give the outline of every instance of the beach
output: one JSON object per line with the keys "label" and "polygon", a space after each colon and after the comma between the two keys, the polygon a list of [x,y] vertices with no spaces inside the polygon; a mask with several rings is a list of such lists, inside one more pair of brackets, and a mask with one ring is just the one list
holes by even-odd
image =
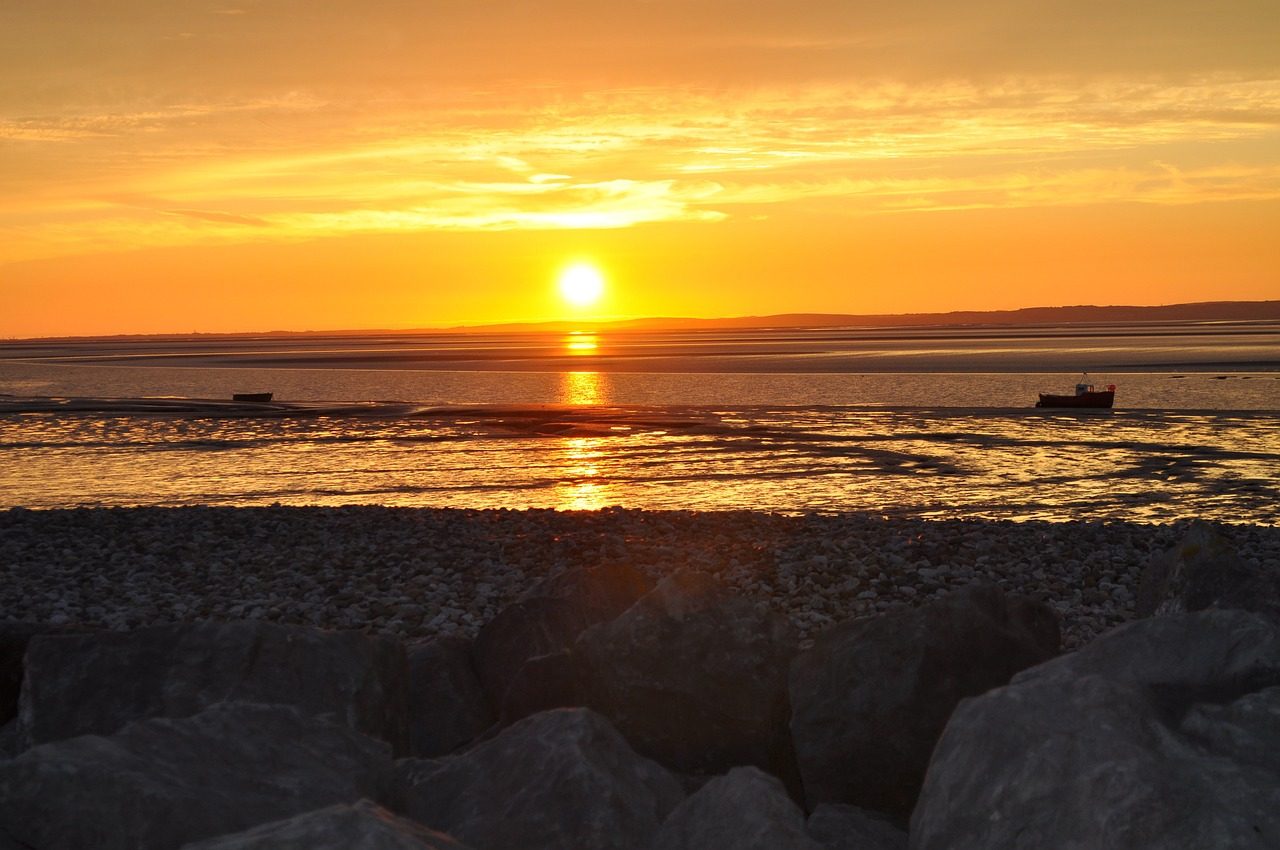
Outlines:
{"label": "beach", "polygon": [[[430,379],[408,370],[135,367],[43,365],[29,387],[1,368],[0,420],[0,749],[0,833],[33,848],[355,846],[357,838],[394,833],[397,846],[651,850],[746,847],[836,850],[858,835],[876,849],[1096,845],[1155,810],[1178,846],[1277,846],[1273,767],[1255,765],[1256,753],[1278,752],[1271,729],[1248,726],[1280,698],[1278,431],[1274,372],[1123,374],[1126,407],[1082,414],[1018,406],[1052,383],[1040,373],[847,375],[442,372]],[[277,389],[272,403],[231,402],[233,391]],[[1099,793],[1116,776],[1131,776],[1132,796]],[[96,385],[50,385],[59,374]]]}
{"label": "beach", "polygon": [[[1066,523],[896,519],[854,513],[785,515],[751,511],[652,511],[608,509],[597,512],[421,509],[355,507],[175,508],[15,510],[0,513],[0,604],[5,619],[58,625],[77,624],[120,630],[173,622],[256,620],[383,633],[412,643],[444,635],[473,636],[480,626],[544,578],[576,566],[630,565],[656,578],[684,570],[710,573],[759,605],[788,616],[806,642],[838,622],[920,604],[969,584],[986,583],[1048,603],[1061,617],[1064,649],[1074,648],[1133,616],[1139,579],[1152,556],[1181,542],[1189,523],[1158,525],[1103,521]],[[1260,526],[1215,525],[1245,560],[1274,569],[1280,566],[1280,529]]]}

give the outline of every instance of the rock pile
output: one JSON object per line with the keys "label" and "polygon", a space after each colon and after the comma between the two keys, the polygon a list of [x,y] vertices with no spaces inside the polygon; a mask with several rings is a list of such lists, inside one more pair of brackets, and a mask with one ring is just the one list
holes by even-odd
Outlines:
{"label": "rock pile", "polygon": [[[410,646],[385,636],[258,622],[167,624],[115,633],[10,625],[0,635],[0,672],[22,676],[16,710],[0,736],[0,847],[53,848],[398,848],[693,850],[881,850],[1014,847],[1280,847],[1280,624],[1266,605],[1247,612],[1220,603],[1238,598],[1228,587],[1201,609],[1134,622],[1062,656],[1053,608],[979,583],[913,608],[841,623],[802,648],[792,621],[704,572],[681,570],[656,582],[634,569],[597,566],[552,574],[468,639],[457,635]],[[1192,586],[1226,586],[1240,574],[1234,562],[1200,563]]]}

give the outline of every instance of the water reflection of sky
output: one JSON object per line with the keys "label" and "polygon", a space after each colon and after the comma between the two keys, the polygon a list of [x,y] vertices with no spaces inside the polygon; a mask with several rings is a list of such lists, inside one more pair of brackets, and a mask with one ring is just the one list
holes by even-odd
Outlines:
{"label": "water reflection of sky", "polygon": [[586,332],[572,332],[564,338],[564,348],[568,354],[578,356],[588,356],[596,353],[599,348],[599,338],[597,334]]}
{"label": "water reflection of sky", "polygon": [[561,373],[561,382],[560,403],[574,405],[596,405],[607,403],[605,395],[605,380],[603,376],[595,372],[582,371]]}
{"label": "water reflection of sky", "polygon": [[601,438],[569,438],[563,442],[562,452],[563,464],[560,483],[557,487],[555,507],[564,510],[596,510],[609,504],[610,487],[600,480],[600,470],[598,464],[605,458]]}
{"label": "water reflection of sky", "polygon": [[1166,522],[1189,517],[1280,525],[1280,418],[1272,414],[1121,411],[1094,413],[797,408],[621,407],[608,402],[609,389],[595,372],[567,372],[557,376],[561,405],[430,410],[410,415],[254,417],[79,415],[0,415],[0,507],[25,506],[224,504],[380,504],[418,506],[591,509],[612,505],[654,509],[850,510],[900,515],[1064,520],[1087,518]]}

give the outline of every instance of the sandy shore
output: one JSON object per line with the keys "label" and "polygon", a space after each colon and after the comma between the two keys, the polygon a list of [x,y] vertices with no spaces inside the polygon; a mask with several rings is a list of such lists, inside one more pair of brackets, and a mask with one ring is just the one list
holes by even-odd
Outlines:
{"label": "sandy shore", "polygon": [[[622,561],[658,575],[686,567],[714,573],[744,594],[788,615],[807,638],[842,620],[914,604],[978,580],[1045,601],[1060,613],[1068,649],[1131,617],[1139,578],[1152,553],[1170,548],[1185,535],[1187,524],[1158,526],[1112,522],[1028,523],[886,519],[858,514],[789,516],[757,512],[657,512],[613,509],[597,512],[272,507],[268,508],[152,508],[0,512],[0,619],[85,624],[116,629],[179,621],[252,619],[387,632],[412,640],[443,634],[469,634],[543,577],[567,566]],[[1280,528],[1224,525],[1222,530],[1245,559],[1280,569]]]}

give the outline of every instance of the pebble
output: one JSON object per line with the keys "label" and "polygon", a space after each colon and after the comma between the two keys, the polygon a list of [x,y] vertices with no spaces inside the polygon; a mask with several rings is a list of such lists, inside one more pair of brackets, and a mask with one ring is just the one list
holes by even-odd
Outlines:
{"label": "pebble", "polygon": [[[606,563],[626,563],[657,578],[683,568],[711,572],[742,594],[792,619],[805,643],[839,622],[933,599],[969,582],[992,582],[1012,592],[1044,600],[1062,615],[1064,646],[1071,648],[1132,617],[1139,576],[1153,553],[1174,547],[1186,533],[1187,523],[1159,525],[1118,522],[1031,522],[903,519],[851,513],[786,515],[744,511],[705,512],[608,509],[592,512],[433,509],[372,507],[277,508],[127,508],[0,511],[0,620],[82,624],[115,629],[178,621],[261,619],[379,632],[418,641],[445,634],[473,635],[483,623],[542,579],[562,569]],[[1280,528],[1252,525],[1218,525],[1242,557],[1260,565],[1280,563]]]}

